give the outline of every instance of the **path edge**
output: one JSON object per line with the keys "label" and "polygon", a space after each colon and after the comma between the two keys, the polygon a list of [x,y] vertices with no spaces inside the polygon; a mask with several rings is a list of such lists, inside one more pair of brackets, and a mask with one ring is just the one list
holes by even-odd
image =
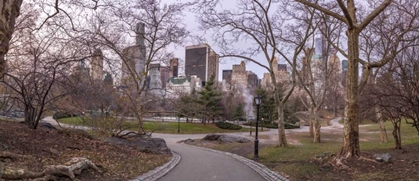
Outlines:
{"label": "path edge", "polygon": [[255,171],[262,176],[265,180],[270,181],[289,181],[288,179],[282,176],[278,173],[270,169],[264,165],[255,161],[249,159],[239,155],[233,153],[216,150],[208,148],[191,145],[185,144],[186,145],[194,147],[208,151],[226,155],[231,157],[243,163]]}
{"label": "path edge", "polygon": [[167,174],[170,171],[180,162],[181,158],[181,156],[177,153],[173,151],[171,151],[172,155],[173,155],[170,161],[161,166],[149,171],[146,173],[130,181],[155,181]]}

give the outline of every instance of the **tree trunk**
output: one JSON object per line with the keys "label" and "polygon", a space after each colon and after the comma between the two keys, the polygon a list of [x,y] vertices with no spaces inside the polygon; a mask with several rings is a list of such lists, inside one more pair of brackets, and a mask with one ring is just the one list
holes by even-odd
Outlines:
{"label": "tree trunk", "polygon": [[355,28],[347,30],[348,40],[348,66],[346,82],[346,95],[345,104],[344,130],[343,143],[342,148],[339,155],[346,158],[351,157],[357,157],[360,155],[359,138],[359,132],[358,109],[358,59],[359,55],[358,44],[358,39],[359,33]]}
{"label": "tree trunk", "polygon": [[385,125],[382,123],[384,123],[382,119],[380,119],[379,122],[379,126],[381,137],[381,143],[387,143],[389,140],[388,139]]}
{"label": "tree trunk", "polygon": [[315,109],[314,112],[314,124],[315,130],[314,139],[314,143],[320,143],[321,141],[321,129],[320,131],[321,125],[318,118],[318,110],[320,109]]}
{"label": "tree trunk", "polygon": [[288,143],[287,142],[285,133],[285,129],[284,124],[285,126],[284,113],[284,105],[281,103],[279,103],[278,106],[278,127],[279,145],[281,147],[288,147]]}
{"label": "tree trunk", "polygon": [[16,19],[19,15],[21,5],[23,0],[3,0],[0,4],[1,11],[0,14],[0,79],[3,79],[5,71],[6,63],[5,56],[8,51],[9,47],[9,43],[12,37],[13,31],[14,33],[14,28]]}
{"label": "tree trunk", "polygon": [[401,142],[401,138],[400,127],[401,121],[393,121],[393,123],[394,129],[392,133],[393,133],[393,135],[395,142],[395,148],[398,149],[402,149]]}
{"label": "tree trunk", "polygon": [[314,120],[311,118],[309,121],[309,130],[308,137],[313,138],[314,136]]}
{"label": "tree trunk", "polygon": [[310,109],[310,113],[309,118],[310,116],[309,123],[309,130],[308,137],[313,138],[314,136],[314,123],[316,118],[314,116],[314,111],[311,107]]}

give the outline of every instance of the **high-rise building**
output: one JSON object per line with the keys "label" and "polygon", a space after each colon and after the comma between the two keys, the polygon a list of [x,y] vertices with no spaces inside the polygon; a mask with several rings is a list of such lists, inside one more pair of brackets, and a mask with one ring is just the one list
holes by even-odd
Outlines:
{"label": "high-rise building", "polygon": [[92,58],[91,67],[92,76],[93,80],[103,80],[104,76],[103,67],[103,55],[101,50],[100,49],[96,49],[93,54]]}
{"label": "high-rise building", "polygon": [[242,85],[247,86],[248,82],[246,68],[245,62],[244,61],[240,61],[242,62],[238,65],[233,65],[232,68],[233,69],[232,74],[232,80],[231,80],[233,84],[238,84]]}
{"label": "high-rise building", "polygon": [[148,76],[148,89],[161,89],[162,87],[161,77],[160,70],[161,67],[160,64],[151,64],[149,65]]}
{"label": "high-rise building", "polygon": [[342,60],[342,64],[341,69],[342,73],[345,73],[347,71],[348,65],[348,60]]}
{"label": "high-rise building", "polygon": [[[130,84],[130,81],[135,81],[133,80],[140,81],[140,86],[146,79],[146,74],[144,69],[145,65],[146,53],[144,41],[145,25],[142,23],[138,23],[136,27],[136,45],[128,47],[123,50],[123,54],[124,58],[122,62],[122,78],[123,84]],[[133,78],[133,75],[137,75],[135,76]]]}
{"label": "high-rise building", "polygon": [[212,75],[214,75],[217,82],[218,78],[219,60],[219,55],[212,51],[209,45],[207,44],[202,44],[198,45],[186,46],[185,65],[185,72],[186,76],[190,76],[195,75],[203,81],[208,81]]}
{"label": "high-rise building", "polygon": [[226,83],[231,84],[232,76],[232,70],[223,70],[222,75],[222,80],[225,80]]}
{"label": "high-rise building", "polygon": [[170,75],[170,67],[166,66],[161,66],[160,69],[160,74],[162,86],[163,89],[165,89],[168,81],[171,76]]}
{"label": "high-rise building", "polygon": [[259,84],[258,76],[254,73],[250,71],[247,71],[247,77],[248,85],[250,85],[252,87],[257,87]]}
{"label": "high-rise building", "polygon": [[172,58],[174,59],[170,59],[169,76],[172,77],[178,77],[179,72],[178,74],[179,59],[177,58]]}

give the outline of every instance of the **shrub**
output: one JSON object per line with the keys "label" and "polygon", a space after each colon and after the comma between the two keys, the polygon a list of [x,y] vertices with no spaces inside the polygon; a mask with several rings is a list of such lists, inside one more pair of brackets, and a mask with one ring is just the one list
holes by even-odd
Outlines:
{"label": "shrub", "polygon": [[217,121],[216,126],[222,129],[235,130],[240,130],[242,127],[238,125],[226,122],[218,122]]}
{"label": "shrub", "polygon": [[64,118],[73,117],[74,115],[67,112],[58,112],[53,115],[53,119],[57,120],[60,119]]}

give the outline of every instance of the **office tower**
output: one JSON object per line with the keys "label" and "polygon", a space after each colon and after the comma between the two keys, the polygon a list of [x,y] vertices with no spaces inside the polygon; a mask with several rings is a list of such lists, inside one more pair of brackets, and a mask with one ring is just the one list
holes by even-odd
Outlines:
{"label": "office tower", "polygon": [[[146,62],[145,61],[146,54],[144,41],[145,25],[142,23],[138,23],[136,27],[136,45],[128,47],[123,50],[123,53],[124,59],[122,63],[122,78],[123,84],[131,84],[130,82],[135,81],[133,80],[140,81],[138,85],[142,85],[142,83],[147,78],[143,75],[146,75],[144,68]],[[133,77],[134,74],[138,75],[136,76],[138,77]]]}
{"label": "office tower", "polygon": [[195,75],[203,81],[208,81],[213,74],[215,77],[215,81],[219,81],[218,80],[219,56],[215,52],[211,50],[210,46],[207,44],[202,44],[198,45],[186,46],[185,67],[185,72],[186,76],[190,76]]}
{"label": "office tower", "polygon": [[246,66],[244,61],[241,62],[241,63],[237,65],[233,65],[232,68],[232,83],[234,84],[238,84],[246,86],[248,83],[246,68]]}
{"label": "office tower", "polygon": [[222,75],[222,80],[225,80],[226,83],[231,84],[232,78],[232,70],[223,70]]}
{"label": "office tower", "polygon": [[254,73],[250,71],[247,71],[247,77],[248,85],[250,85],[252,87],[258,87],[259,83],[259,81],[258,76]]}
{"label": "office tower", "polygon": [[178,74],[179,59],[177,58],[172,58],[174,59],[170,59],[169,74],[170,77],[178,77],[179,72]]}
{"label": "office tower", "polygon": [[170,75],[170,67],[166,66],[161,66],[160,69],[160,76],[163,90],[164,88],[165,90],[168,81],[171,76]]}
{"label": "office tower", "polygon": [[160,64],[150,64],[148,72],[148,77],[149,75],[148,82],[148,89],[161,89],[162,87],[161,77],[160,70]]}
{"label": "office tower", "polygon": [[92,76],[93,80],[102,80],[104,78],[103,65],[103,55],[100,49],[96,49],[93,54],[91,65]]}

